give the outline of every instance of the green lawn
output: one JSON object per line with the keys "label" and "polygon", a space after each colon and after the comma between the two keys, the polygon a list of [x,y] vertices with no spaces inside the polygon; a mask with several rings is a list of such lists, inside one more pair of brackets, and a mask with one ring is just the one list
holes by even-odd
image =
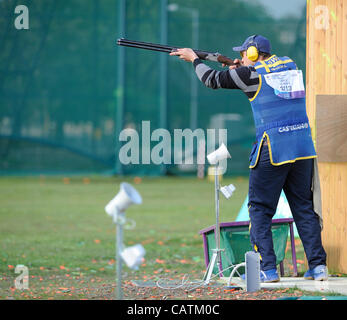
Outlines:
{"label": "green lawn", "polygon": [[[203,254],[202,239],[198,231],[215,223],[214,190],[214,183],[207,180],[199,180],[195,178],[143,178],[81,177],[41,177],[16,178],[0,178],[0,299],[15,298],[46,299],[113,298],[115,271],[115,226],[104,210],[105,205],[119,190],[119,182],[126,181],[136,187],[143,197],[143,205],[129,207],[127,217],[136,221],[134,230],[124,230],[124,242],[127,247],[140,242],[146,249],[145,261],[137,272],[124,267],[124,279],[175,278],[185,273],[196,279],[201,279],[205,270]],[[222,185],[233,183],[237,189],[229,201],[221,196],[220,207],[220,221],[234,221],[247,194],[248,182],[247,178],[230,178],[222,180]],[[19,264],[25,265],[29,271],[29,289],[21,291],[14,288],[15,268]],[[297,247],[298,258],[302,260],[302,248]],[[286,268],[290,266],[290,249],[287,258]],[[129,298],[137,298],[134,292],[128,294]]]}

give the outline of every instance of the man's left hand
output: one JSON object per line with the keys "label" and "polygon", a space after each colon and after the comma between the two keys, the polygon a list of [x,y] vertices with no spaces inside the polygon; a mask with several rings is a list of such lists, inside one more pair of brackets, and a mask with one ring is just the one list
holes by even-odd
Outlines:
{"label": "man's left hand", "polygon": [[179,56],[180,59],[190,62],[192,62],[196,59],[198,58],[198,57],[194,51],[190,48],[183,48],[181,49],[177,49],[177,51],[174,51],[169,54],[172,56]]}

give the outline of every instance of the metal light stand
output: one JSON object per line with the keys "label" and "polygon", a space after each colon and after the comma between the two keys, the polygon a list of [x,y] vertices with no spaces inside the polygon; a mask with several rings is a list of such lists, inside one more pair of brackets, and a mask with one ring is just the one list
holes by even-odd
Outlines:
{"label": "metal light stand", "polygon": [[[113,220],[116,225],[116,257],[117,265],[116,269],[117,285],[117,289],[116,296],[118,300],[122,300],[123,298],[122,285],[122,269],[123,261],[121,255],[121,254],[123,247],[123,226],[125,222],[125,213],[119,213],[115,216],[114,216]],[[120,215],[124,215],[121,218]]]}
{"label": "metal light stand", "polygon": [[219,195],[220,187],[219,183],[218,166],[218,161],[215,167],[215,205],[216,217],[215,236],[216,248],[212,250],[213,254],[207,269],[204,276],[204,283],[206,286],[209,282],[211,278],[213,271],[215,265],[217,264],[219,274],[221,272],[222,268],[221,256],[221,252],[225,250],[224,249],[220,249],[220,235],[219,212]]}

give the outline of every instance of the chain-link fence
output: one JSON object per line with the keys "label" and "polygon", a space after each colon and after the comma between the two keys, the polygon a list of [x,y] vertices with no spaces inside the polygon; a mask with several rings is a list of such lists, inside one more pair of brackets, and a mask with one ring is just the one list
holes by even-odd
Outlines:
{"label": "chain-link fence", "polygon": [[[205,87],[195,76],[192,65],[163,53],[116,47],[116,39],[122,36],[131,39],[194,48],[221,53],[230,57],[235,57],[232,47],[241,44],[250,34],[262,34],[271,40],[273,53],[292,57],[301,69],[305,70],[306,12],[305,1],[301,1],[296,14],[277,16],[264,6],[264,1],[218,0],[161,0],[40,0],[30,1],[0,0],[0,174],[64,173],[117,173],[143,175],[177,174],[196,173],[196,166],[185,167],[171,163],[160,165],[140,161],[143,154],[143,121],[149,121],[151,132],[159,128],[166,129],[173,138],[175,129],[228,129],[228,146],[233,159],[228,164],[228,173],[241,175],[248,174],[248,157],[255,133],[251,111],[247,97],[241,92],[229,90],[212,90]],[[126,165],[118,159],[119,148],[126,143],[119,141],[119,133],[126,128],[135,129],[139,136],[140,163]],[[15,11],[18,5],[24,5],[28,10],[28,28],[19,28],[25,26],[25,11]],[[196,157],[197,144],[195,142],[191,157]],[[150,151],[159,141],[150,141]],[[217,69],[222,69],[218,64],[207,63]],[[176,152],[172,138],[172,156]]]}

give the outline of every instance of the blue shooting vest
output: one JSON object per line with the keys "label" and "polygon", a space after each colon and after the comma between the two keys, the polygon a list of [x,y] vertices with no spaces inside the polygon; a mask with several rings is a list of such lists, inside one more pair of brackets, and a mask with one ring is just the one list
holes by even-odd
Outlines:
{"label": "blue shooting vest", "polygon": [[[254,67],[259,75],[259,87],[254,97],[250,99],[255,123],[257,143],[253,147],[250,157],[250,169],[256,166],[262,144],[265,137],[267,140],[271,164],[274,165],[281,165],[303,159],[316,158],[316,153],[312,139],[310,127],[306,111],[306,104],[304,87],[300,94],[277,91],[266,82],[271,77],[285,75],[284,73],[273,75],[269,74],[293,70],[297,70],[296,64],[289,57],[278,57],[274,55],[265,60],[257,62]],[[286,74],[298,72],[301,71],[291,71]],[[293,89],[282,89],[289,91]]]}

